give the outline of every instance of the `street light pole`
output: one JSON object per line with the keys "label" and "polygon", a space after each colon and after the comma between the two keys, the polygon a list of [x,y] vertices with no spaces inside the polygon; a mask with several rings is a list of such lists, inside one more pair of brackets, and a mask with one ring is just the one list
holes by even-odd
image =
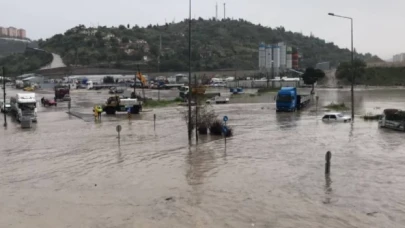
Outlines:
{"label": "street light pole", "polygon": [[353,18],[345,16],[337,15],[333,13],[328,13],[329,16],[340,17],[340,18],[349,19],[351,22],[351,110],[352,108],[351,115],[353,122],[354,120],[354,85],[355,81],[354,64],[354,57],[353,38]]}
{"label": "street light pole", "polygon": [[5,79],[6,75],[5,67],[3,65],[2,69],[3,75],[2,79],[3,81],[3,96],[4,100],[3,101],[4,117],[4,127],[7,127],[7,123],[6,110],[6,82],[5,84],[6,77]]}
{"label": "street light pole", "polygon": [[352,75],[351,91],[351,95],[352,113],[352,121],[354,121],[354,91],[355,75],[354,70],[355,72],[354,65],[354,56],[353,39],[353,20],[354,19],[350,18],[351,22],[351,55]]}
{"label": "street light pole", "polygon": [[192,132],[192,126],[191,107],[191,95],[192,91],[191,86],[191,0],[189,0],[189,70],[188,85],[189,89],[188,94],[188,136],[189,142],[191,142]]}

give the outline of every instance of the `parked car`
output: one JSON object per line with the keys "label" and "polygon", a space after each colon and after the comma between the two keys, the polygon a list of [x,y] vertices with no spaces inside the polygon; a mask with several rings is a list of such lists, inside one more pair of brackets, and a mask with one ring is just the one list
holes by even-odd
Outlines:
{"label": "parked car", "polygon": [[71,101],[71,98],[69,94],[65,94],[63,98],[63,101]]}
{"label": "parked car", "polygon": [[341,113],[327,113],[322,117],[322,121],[327,122],[349,122],[351,121],[351,117],[343,114]]}
{"label": "parked car", "polygon": [[112,94],[120,94],[124,92],[124,89],[119,87],[111,87],[109,93]]}
{"label": "parked car", "polygon": [[41,101],[42,105],[45,106],[57,106],[57,103],[55,99],[50,99],[42,98]]}
{"label": "parked car", "polygon": [[[143,87],[141,82],[138,82],[137,80],[136,84],[136,88],[142,88]],[[134,83],[131,83],[130,87],[133,88],[134,88]]]}
{"label": "parked car", "polygon": [[211,86],[212,87],[226,87],[226,83],[222,82],[214,82],[216,83],[212,83]]}
{"label": "parked car", "polygon": [[6,101],[5,103],[3,100],[0,100],[0,107],[1,113],[6,113],[10,112],[11,108],[11,107],[10,103]]}
{"label": "parked car", "polygon": [[218,96],[213,97],[215,98],[209,99],[205,102],[208,104],[214,104],[212,103],[219,104],[225,104],[229,102],[229,98],[228,97]]}

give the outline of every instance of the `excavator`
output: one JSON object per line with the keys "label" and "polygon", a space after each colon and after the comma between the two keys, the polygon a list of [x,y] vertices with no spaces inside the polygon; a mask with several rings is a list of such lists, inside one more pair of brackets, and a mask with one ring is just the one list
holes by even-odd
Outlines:
{"label": "excavator", "polygon": [[135,74],[137,79],[142,83],[142,87],[143,99],[135,93],[136,86],[136,82],[135,80],[134,87],[134,92],[131,93],[131,98],[133,98],[143,100],[145,99],[145,94],[144,87],[147,86],[147,81],[146,79],[142,74],[139,69],[139,65],[138,68],[138,70],[136,74]]}
{"label": "excavator", "polygon": [[139,79],[142,84],[142,87],[147,86],[147,82],[145,78],[142,74],[142,73],[138,71],[136,74],[137,79]]}

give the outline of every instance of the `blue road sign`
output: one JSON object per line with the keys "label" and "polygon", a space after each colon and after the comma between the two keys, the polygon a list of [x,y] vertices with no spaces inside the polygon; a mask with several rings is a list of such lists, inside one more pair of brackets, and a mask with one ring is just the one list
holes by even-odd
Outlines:
{"label": "blue road sign", "polygon": [[228,121],[228,117],[226,116],[224,116],[223,119],[224,122],[227,122]]}
{"label": "blue road sign", "polygon": [[228,131],[228,128],[225,126],[222,127],[222,132],[226,135]]}

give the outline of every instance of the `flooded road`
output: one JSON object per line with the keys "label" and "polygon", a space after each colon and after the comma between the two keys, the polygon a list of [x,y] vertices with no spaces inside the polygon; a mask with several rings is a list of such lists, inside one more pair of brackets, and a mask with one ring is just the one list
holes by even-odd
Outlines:
{"label": "flooded road", "polygon": [[[222,137],[200,136],[199,145],[188,146],[186,125],[180,116],[181,107],[162,108],[143,113],[130,121],[123,115],[112,117],[103,116],[101,123],[95,123],[91,115],[91,104],[102,102],[109,95],[75,90],[72,94],[72,110],[81,114],[82,119],[67,115],[67,103],[60,103],[57,108],[39,108],[38,123],[33,129],[23,130],[10,120],[8,129],[0,128],[0,227],[50,227],[90,227],[94,228],[129,227],[340,227],[403,227],[405,223],[405,142],[403,133],[378,128],[376,122],[366,122],[358,118],[353,124],[325,124],[320,120],[322,112],[316,113],[313,106],[300,113],[275,113],[274,94],[237,99],[231,104],[213,106],[219,116],[228,115],[228,124],[234,127],[235,136],[227,140],[226,149]],[[357,115],[368,112],[381,113],[384,108],[392,107],[405,109],[405,90],[365,90],[356,92]],[[320,105],[350,100],[349,90],[319,90]],[[331,176],[324,176],[325,154],[328,150],[332,152]],[[121,140],[119,144],[115,128],[118,124],[122,125]],[[153,114],[157,115],[156,130],[153,129]],[[252,103],[246,103],[243,99],[252,99]]]}

